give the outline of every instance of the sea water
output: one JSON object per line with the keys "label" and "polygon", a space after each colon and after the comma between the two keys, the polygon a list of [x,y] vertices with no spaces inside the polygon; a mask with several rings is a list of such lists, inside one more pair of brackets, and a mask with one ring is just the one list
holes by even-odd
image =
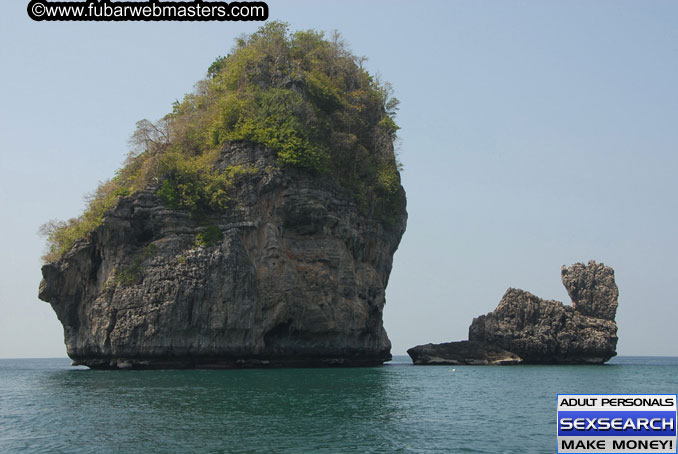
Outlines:
{"label": "sea water", "polygon": [[0,453],[435,453],[554,453],[556,449],[556,394],[561,393],[676,393],[678,389],[678,358],[620,357],[603,366],[412,366],[408,357],[398,357],[383,367],[310,369],[147,371],[97,371],[71,367],[68,359],[36,359],[0,360]]}

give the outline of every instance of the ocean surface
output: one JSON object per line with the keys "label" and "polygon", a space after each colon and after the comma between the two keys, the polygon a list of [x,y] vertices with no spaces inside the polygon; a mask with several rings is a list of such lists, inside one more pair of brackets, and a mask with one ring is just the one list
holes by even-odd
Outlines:
{"label": "ocean surface", "polygon": [[69,359],[0,359],[0,453],[442,453],[554,453],[556,449],[556,393],[676,393],[678,389],[678,358],[656,357],[618,357],[606,366],[512,366],[508,367],[436,366],[413,366],[404,355],[381,367],[340,369],[304,369],[192,371],[95,371],[70,366]]}

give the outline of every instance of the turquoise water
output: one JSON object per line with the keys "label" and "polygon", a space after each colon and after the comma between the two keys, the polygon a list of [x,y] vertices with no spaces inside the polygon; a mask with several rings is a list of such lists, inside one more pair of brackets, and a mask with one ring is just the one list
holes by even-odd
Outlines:
{"label": "turquoise water", "polygon": [[622,357],[605,366],[514,366],[510,367],[434,366],[411,366],[407,357],[396,357],[392,363],[376,368],[195,371],[93,371],[70,367],[68,359],[0,360],[0,452],[61,453],[471,453],[552,453],[556,451],[555,399],[557,393],[676,393],[678,389],[678,358]]}

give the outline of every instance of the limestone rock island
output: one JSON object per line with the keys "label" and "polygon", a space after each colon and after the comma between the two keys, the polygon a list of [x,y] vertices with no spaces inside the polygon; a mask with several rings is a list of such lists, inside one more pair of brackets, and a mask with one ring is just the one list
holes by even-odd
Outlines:
{"label": "limestone rock island", "polygon": [[140,121],[132,140],[136,147],[116,176],[98,189],[81,218],[47,224],[44,228],[49,247],[38,297],[51,304],[64,328],[66,350],[75,363],[95,368],[157,368],[375,365],[391,359],[390,343],[382,323],[385,294],[394,255],[407,225],[406,201],[394,152],[396,99],[360,66],[359,61],[337,40],[327,40],[317,31],[289,33],[286,24],[272,22],[237,43],[231,55],[215,60],[203,82],[158,123]]}
{"label": "limestone rock island", "polygon": [[612,268],[591,260],[587,265],[580,263],[562,269],[562,281],[573,303],[571,307],[557,301],[541,299],[526,291],[509,288],[494,311],[474,319],[469,329],[469,342],[476,347],[473,351],[460,342],[446,344],[417,346],[407,351],[415,364],[532,364],[602,364],[616,355],[617,327],[614,320],[618,304],[618,291]]}

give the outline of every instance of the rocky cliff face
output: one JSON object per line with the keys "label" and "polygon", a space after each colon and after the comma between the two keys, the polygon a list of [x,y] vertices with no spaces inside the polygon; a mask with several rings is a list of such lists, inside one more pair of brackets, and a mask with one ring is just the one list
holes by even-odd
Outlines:
{"label": "rocky cliff face", "polygon": [[[617,307],[618,289],[615,282],[613,268],[591,261],[586,265],[579,263],[562,269],[562,280],[573,302],[571,307],[557,301],[541,299],[526,291],[509,288],[494,311],[474,319],[469,329],[469,340],[482,347],[476,352],[461,351],[468,364],[483,364],[491,352],[496,348],[515,354],[523,363],[542,364],[601,364],[616,355],[617,327],[614,321]],[[440,349],[438,357],[455,359],[459,357],[459,342],[447,344],[447,349]],[[415,347],[414,351],[420,364],[433,363],[421,358],[421,347]],[[416,364],[415,356],[408,351]]]}
{"label": "rocky cliff face", "polygon": [[[44,265],[39,297],[51,304],[63,325],[68,354],[76,363],[96,368],[280,366],[289,365],[360,365],[379,364],[390,359],[390,343],[382,323],[385,294],[393,258],[406,225],[405,198],[394,223],[377,222],[361,212],[349,192],[325,178],[294,170],[279,170],[272,153],[262,148],[237,143],[224,148],[218,166],[247,165],[257,170],[237,180],[231,211],[198,221],[185,212],[166,209],[153,188],[122,198],[97,229],[78,243],[59,261]],[[221,237],[211,245],[196,246],[196,236],[217,226]]]}
{"label": "rocky cliff face", "polygon": [[568,268],[563,266],[561,273],[563,283],[573,303],[575,310],[582,315],[607,320],[614,321],[618,304],[618,289],[615,281],[614,270],[610,267],[590,261],[588,265],[577,263]]}

